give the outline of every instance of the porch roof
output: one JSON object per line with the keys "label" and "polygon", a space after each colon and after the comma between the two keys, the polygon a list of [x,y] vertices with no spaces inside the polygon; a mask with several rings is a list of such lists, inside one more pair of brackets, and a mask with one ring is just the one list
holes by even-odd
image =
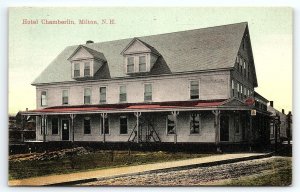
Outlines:
{"label": "porch roof", "polygon": [[98,113],[117,113],[140,112],[152,112],[175,111],[173,110],[180,111],[207,110],[251,110],[247,105],[228,105],[232,100],[219,99],[221,100],[208,100],[184,101],[162,102],[137,103],[131,103],[111,104],[89,105],[65,106],[58,106],[41,109],[20,112],[24,115],[61,114],[67,114]]}

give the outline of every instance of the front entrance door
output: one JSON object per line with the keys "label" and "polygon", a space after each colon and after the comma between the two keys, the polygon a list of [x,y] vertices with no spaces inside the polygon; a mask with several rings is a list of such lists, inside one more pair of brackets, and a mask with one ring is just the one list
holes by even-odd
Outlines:
{"label": "front entrance door", "polygon": [[220,121],[220,141],[229,141],[229,117],[227,116],[222,116],[221,114]]}
{"label": "front entrance door", "polygon": [[62,120],[61,126],[62,132],[62,140],[69,140],[69,120]]}

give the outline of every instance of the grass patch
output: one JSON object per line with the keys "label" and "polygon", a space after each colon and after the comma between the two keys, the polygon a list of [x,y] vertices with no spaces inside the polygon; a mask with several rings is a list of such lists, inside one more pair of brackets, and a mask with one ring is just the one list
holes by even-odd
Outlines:
{"label": "grass patch", "polygon": [[276,160],[270,162],[272,165],[272,169],[264,173],[255,176],[240,178],[241,179],[232,180],[229,182],[224,184],[226,185],[239,186],[288,186],[292,184],[292,162],[291,158],[287,158],[274,159]]}
{"label": "grass patch", "polygon": [[50,160],[26,160],[18,162],[12,161],[9,162],[9,179],[20,179],[48,175],[59,174],[63,174],[84,171],[89,170],[102,169],[114,167],[127,166],[167,161],[200,157],[208,156],[211,154],[200,154],[178,153],[156,152],[142,152],[132,151],[129,155],[128,151],[114,151],[113,153],[110,151],[97,151],[87,154],[77,155],[64,158],[60,159]]}

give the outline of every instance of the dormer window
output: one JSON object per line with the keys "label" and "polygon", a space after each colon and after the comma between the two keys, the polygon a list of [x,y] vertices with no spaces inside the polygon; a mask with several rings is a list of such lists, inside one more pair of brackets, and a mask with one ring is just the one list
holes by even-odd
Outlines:
{"label": "dormer window", "polygon": [[127,73],[133,73],[134,71],[134,57],[128,57],[127,60]]}
{"label": "dormer window", "polygon": [[90,63],[89,62],[85,62],[84,65],[84,74],[85,78],[86,76],[90,76]]}
{"label": "dormer window", "polygon": [[74,63],[74,77],[80,77],[80,64],[78,63]]}
{"label": "dormer window", "polygon": [[144,56],[139,56],[139,72],[145,72],[146,70],[146,57]]}
{"label": "dormer window", "polygon": [[102,66],[107,62],[106,59],[102,53],[92,49],[85,46],[80,45],[73,53],[68,59],[70,62],[72,66],[72,78],[78,79],[82,78],[93,77],[99,71],[97,70],[101,70]]}
{"label": "dormer window", "polygon": [[135,38],[134,38],[121,53],[124,57],[124,61],[125,61],[124,65],[125,73],[129,74],[129,75],[133,73],[149,73],[156,62],[159,56],[161,56],[156,49],[139,39]]}

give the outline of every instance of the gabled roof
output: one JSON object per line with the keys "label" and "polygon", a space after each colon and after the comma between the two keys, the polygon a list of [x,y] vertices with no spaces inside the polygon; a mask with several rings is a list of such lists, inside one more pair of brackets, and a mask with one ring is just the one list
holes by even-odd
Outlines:
{"label": "gabled roof", "polygon": [[103,53],[99,52],[85,46],[81,45],[79,45],[75,51],[71,54],[67,60],[70,60],[78,51],[79,50],[82,48],[89,52],[95,59],[100,59],[98,60],[106,61],[105,56],[104,57]]}
{"label": "gabled roof", "polygon": [[[247,22],[220,26],[207,28],[184,31],[164,34],[141,37],[137,38],[158,51],[161,55],[172,73],[178,73],[229,68],[233,68],[235,63],[235,59],[247,25]],[[132,40],[132,38],[128,39],[125,39],[113,41],[87,44],[83,46],[101,53],[105,56],[110,72],[111,78],[122,77],[126,77],[124,70],[124,60],[123,55],[120,54]],[[71,76],[71,70],[69,61],[67,60],[78,47],[78,45],[66,47],[48,66],[35,80],[32,84],[37,84],[70,81],[75,81]]]}
{"label": "gabled roof", "polygon": [[125,54],[124,53],[134,42],[138,41],[140,42],[149,49],[150,49],[151,52],[159,56],[160,54],[155,48],[139,39],[135,37],[136,38],[133,38],[131,42],[125,47],[121,53],[121,54]]}

